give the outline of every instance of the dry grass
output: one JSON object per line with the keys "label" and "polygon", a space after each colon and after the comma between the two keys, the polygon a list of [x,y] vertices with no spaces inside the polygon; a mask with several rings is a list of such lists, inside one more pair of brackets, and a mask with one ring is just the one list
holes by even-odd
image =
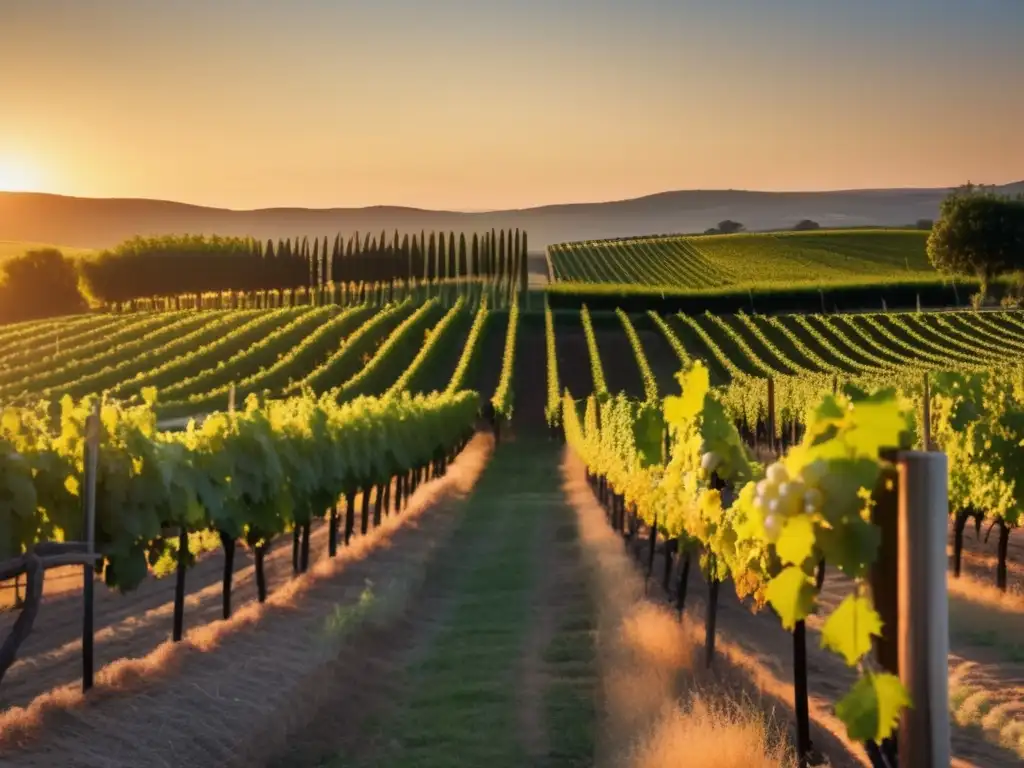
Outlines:
{"label": "dry grass", "polygon": [[949,597],[950,623],[953,631],[967,630],[973,633],[991,633],[1010,642],[1024,643],[1024,596],[1010,592],[1003,592],[990,582],[964,572],[958,579],[950,574],[947,580]]}
{"label": "dry grass", "polygon": [[696,768],[748,768],[791,767],[794,763],[792,754],[756,704],[731,695],[725,687],[704,686],[693,664],[697,649],[689,627],[679,622],[672,611],[644,600],[644,583],[619,540],[606,524],[604,516],[584,478],[583,467],[575,456],[567,454],[563,467],[567,497],[576,511],[585,560],[595,580],[598,612],[598,646],[603,711],[597,751],[598,765],[637,768],[684,765]]}
{"label": "dry grass", "polygon": [[[85,697],[76,686],[63,686],[38,697],[25,708],[13,708],[0,715],[0,746],[3,766],[47,766],[226,765],[228,757],[248,766],[277,748],[293,726],[315,710],[326,666],[336,663],[356,626],[392,619],[401,608],[430,549],[419,519],[442,499],[468,494],[490,456],[491,438],[478,435],[444,477],[421,486],[402,515],[387,517],[380,527],[341,550],[336,558],[317,562],[308,572],[275,591],[263,605],[252,603],[241,608],[230,619],[195,628],[179,643],[165,643],[143,658],[118,661],[99,670],[94,689]],[[380,582],[367,584],[370,574]],[[421,539],[422,551],[412,545]],[[407,538],[398,546],[397,535]],[[378,555],[364,563],[373,551]]]}
{"label": "dry grass", "polygon": [[1009,670],[1003,669],[994,670],[991,666],[972,661],[964,661],[954,657],[951,661],[949,682],[950,710],[953,722],[960,727],[978,729],[987,741],[1000,746],[1016,754],[1024,761],[1024,680],[1019,675],[1023,670],[1020,665],[1008,665],[1016,668],[1017,674],[1013,680],[995,679],[993,672],[1003,675]]}
{"label": "dry grass", "polygon": [[647,736],[629,757],[628,768],[674,768],[681,765],[723,768],[774,768],[781,765],[792,765],[791,755],[768,730],[759,712],[713,696],[710,700],[701,694],[693,694],[687,706],[672,706],[660,717]]}

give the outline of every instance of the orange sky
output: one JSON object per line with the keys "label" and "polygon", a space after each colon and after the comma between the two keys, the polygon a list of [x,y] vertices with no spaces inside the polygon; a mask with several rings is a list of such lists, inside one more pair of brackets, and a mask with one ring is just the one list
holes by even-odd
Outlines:
{"label": "orange sky", "polygon": [[663,0],[518,0],[437,0],[428,6],[411,0],[165,3],[130,0],[0,0],[0,186],[87,196],[151,197],[227,207],[402,205],[438,208],[479,209],[619,198],[681,188],[816,189],[997,183],[1024,179],[1024,46],[1024,2],[990,2],[959,10],[912,3],[781,0],[770,8],[750,0],[722,0],[714,4]]}

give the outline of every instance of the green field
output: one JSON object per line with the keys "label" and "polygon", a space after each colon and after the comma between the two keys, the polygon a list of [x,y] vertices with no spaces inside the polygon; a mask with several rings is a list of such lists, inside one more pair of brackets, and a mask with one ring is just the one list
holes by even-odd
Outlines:
{"label": "green field", "polygon": [[727,286],[742,287],[787,286],[806,283],[823,284],[874,281],[899,281],[936,275],[926,256],[926,231],[867,229],[799,232],[751,233],[724,235],[644,237],[558,244],[548,248],[552,274],[559,283],[588,283],[678,289],[720,289]]}

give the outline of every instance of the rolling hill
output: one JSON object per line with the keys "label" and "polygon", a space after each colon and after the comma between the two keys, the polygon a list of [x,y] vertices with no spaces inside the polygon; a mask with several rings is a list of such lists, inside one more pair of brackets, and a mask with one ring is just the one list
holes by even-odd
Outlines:
{"label": "rolling hill", "polygon": [[[262,239],[353,232],[440,230],[460,231],[509,228],[527,229],[534,247],[565,241],[618,237],[643,234],[699,232],[728,217],[741,222],[750,230],[784,229],[807,217],[826,227],[901,226],[935,216],[948,188],[781,193],[731,190],[666,192],[623,201],[565,204],[524,209],[471,213],[385,206],[327,209],[280,208],[240,211],[153,200],[79,198],[37,193],[0,193],[0,240],[62,243],[77,248],[105,248],[132,236],[180,233],[216,233],[224,235],[252,235]],[[1005,193],[1024,193],[1024,181],[996,188]]]}

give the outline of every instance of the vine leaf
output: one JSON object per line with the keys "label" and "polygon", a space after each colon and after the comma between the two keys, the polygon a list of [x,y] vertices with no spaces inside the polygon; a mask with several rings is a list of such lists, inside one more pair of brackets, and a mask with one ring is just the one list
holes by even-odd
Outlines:
{"label": "vine leaf", "polygon": [[664,420],[661,412],[658,408],[646,406],[641,407],[636,415],[633,427],[633,435],[639,459],[642,467],[656,466],[664,463],[663,452],[663,442]]}
{"label": "vine leaf", "polygon": [[800,565],[812,554],[815,542],[814,526],[809,516],[798,513],[787,520],[776,545],[776,550],[783,563],[795,565]]}
{"label": "vine leaf", "polygon": [[847,596],[826,620],[822,629],[821,643],[823,648],[828,648],[843,656],[848,666],[853,666],[863,656],[872,649],[871,636],[881,636],[883,623],[868,598],[851,594]]}
{"label": "vine leaf", "polygon": [[859,679],[852,689],[836,704],[836,715],[846,724],[849,738],[858,741],[872,740],[879,742],[891,735],[898,724],[899,714],[903,707],[913,705],[899,678],[889,673],[872,674],[868,673]]}
{"label": "vine leaf", "polygon": [[794,566],[789,566],[770,582],[766,590],[767,599],[778,614],[785,628],[790,631],[797,622],[808,616],[814,604],[815,589],[811,581],[801,568]]}

